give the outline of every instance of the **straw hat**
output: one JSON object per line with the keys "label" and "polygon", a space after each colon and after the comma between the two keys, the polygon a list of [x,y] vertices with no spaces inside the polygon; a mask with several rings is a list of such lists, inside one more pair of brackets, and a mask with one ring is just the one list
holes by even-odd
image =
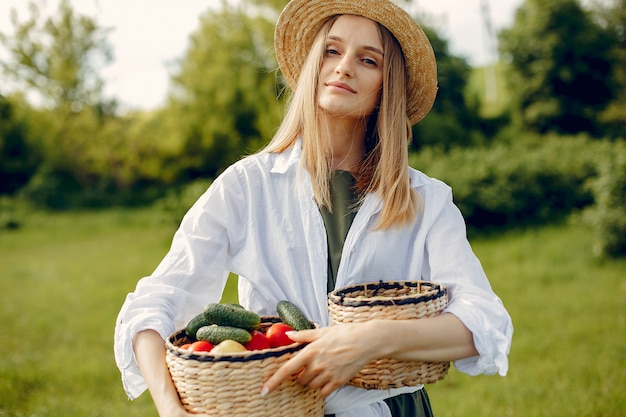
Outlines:
{"label": "straw hat", "polygon": [[435,57],[430,42],[419,25],[402,9],[388,0],[293,0],[288,3],[280,15],[275,30],[275,49],[279,67],[287,83],[292,89],[296,86],[300,72],[318,29],[324,21],[335,15],[345,14],[362,16],[378,22],[384,26],[395,36],[402,48],[406,63],[408,78],[407,101],[407,116],[412,124],[417,123],[431,110],[437,91],[437,73]]}

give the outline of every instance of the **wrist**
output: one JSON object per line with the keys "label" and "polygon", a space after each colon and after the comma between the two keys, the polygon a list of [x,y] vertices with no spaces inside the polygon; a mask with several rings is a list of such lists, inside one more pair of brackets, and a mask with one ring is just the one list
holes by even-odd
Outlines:
{"label": "wrist", "polygon": [[406,348],[406,342],[412,338],[415,330],[406,326],[408,320],[387,320],[381,319],[370,321],[367,331],[371,338],[369,342],[373,348],[376,359],[394,358],[402,354]]}
{"label": "wrist", "polygon": [[371,348],[371,360],[383,359],[391,357],[395,352],[397,342],[396,341],[397,338],[392,328],[393,326],[393,321],[387,320],[372,320],[363,323],[363,328],[364,334],[362,339]]}

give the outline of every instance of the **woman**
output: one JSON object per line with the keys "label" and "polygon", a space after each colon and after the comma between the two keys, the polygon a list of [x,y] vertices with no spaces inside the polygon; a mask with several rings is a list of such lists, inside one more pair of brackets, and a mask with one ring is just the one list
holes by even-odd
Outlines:
{"label": "woman", "polygon": [[[436,94],[436,68],[432,49],[422,30],[405,12],[387,0],[334,1],[330,0],[293,0],[284,9],[276,26],[275,45],[279,67],[294,92],[285,118],[274,138],[263,151],[238,161],[217,178],[186,215],[165,258],[151,276],[143,278],[127,298],[118,317],[115,336],[116,358],[127,393],[133,399],[148,387],[160,416],[185,416],[165,364],[164,339],[198,313],[209,302],[219,302],[229,271],[239,275],[239,303],[261,315],[276,315],[275,306],[281,298],[296,301],[308,317],[324,327],[295,333],[290,338],[309,344],[266,381],[262,394],[273,391],[284,378],[297,373],[300,382],[322,390],[327,415],[366,417],[432,415],[424,387],[366,391],[344,384],[372,359],[387,357],[405,360],[454,361],[458,370],[470,374],[506,374],[512,333],[511,319],[492,289],[466,238],[464,222],[446,185],[408,167],[408,144],[411,124],[420,121],[431,108]],[[385,321],[329,326],[326,293],[334,288],[382,279],[390,280],[421,279],[442,283],[449,289],[449,306],[439,317],[410,321]]]}

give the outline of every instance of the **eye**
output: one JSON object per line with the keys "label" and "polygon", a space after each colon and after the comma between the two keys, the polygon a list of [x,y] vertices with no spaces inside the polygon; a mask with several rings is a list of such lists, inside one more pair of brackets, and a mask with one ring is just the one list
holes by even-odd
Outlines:
{"label": "eye", "polygon": [[335,49],[331,47],[327,47],[329,48],[326,48],[325,53],[327,55],[339,55],[339,52]]}
{"label": "eye", "polygon": [[364,58],[362,61],[366,64],[374,66],[378,66],[378,62],[370,58]]}

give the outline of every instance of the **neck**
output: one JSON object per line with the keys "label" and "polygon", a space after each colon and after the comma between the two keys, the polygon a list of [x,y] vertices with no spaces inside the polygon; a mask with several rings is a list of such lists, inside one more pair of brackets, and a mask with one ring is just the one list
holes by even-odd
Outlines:
{"label": "neck", "polygon": [[327,139],[330,146],[332,162],[331,168],[337,170],[353,171],[355,167],[362,158],[365,151],[365,130],[366,122],[361,119],[352,119],[336,117],[330,117],[326,115],[321,117],[321,132],[328,135]]}

